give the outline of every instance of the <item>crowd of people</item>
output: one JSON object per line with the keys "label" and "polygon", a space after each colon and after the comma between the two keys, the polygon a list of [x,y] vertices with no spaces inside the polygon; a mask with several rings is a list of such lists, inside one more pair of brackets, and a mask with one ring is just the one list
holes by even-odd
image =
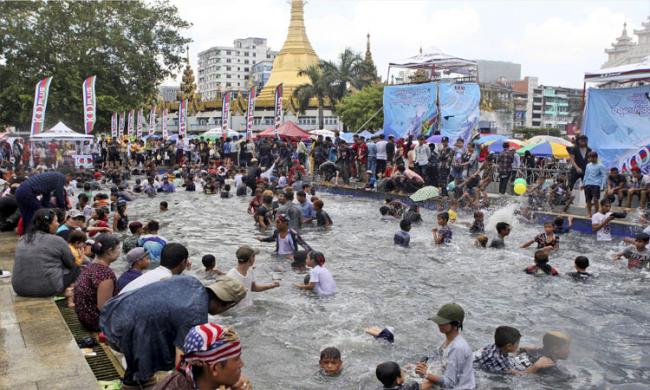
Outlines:
{"label": "crowd of people", "polygon": [[[202,255],[202,269],[195,275],[185,275],[192,266],[187,246],[163,237],[155,217],[145,222],[129,219],[129,204],[136,199],[153,203],[159,193],[203,191],[208,196],[251,196],[247,211],[260,243],[269,243],[274,253],[306,277],[293,287],[327,297],[337,292],[336,278],[326,266],[326,255],[306,242],[300,234],[305,225],[336,230],[336,224],[324,208],[327,202],[315,193],[311,180],[361,182],[366,190],[412,192],[427,184],[440,187],[442,201],[432,233],[434,245],[446,245],[459,238],[453,232],[459,210],[468,210],[475,217],[468,230],[476,247],[504,249],[511,225],[499,221],[491,241],[485,232],[484,215],[490,182],[499,181],[499,192],[506,193],[522,164],[517,154],[505,143],[503,152],[493,156],[460,139],[451,148],[445,136],[439,145],[425,143],[425,139],[395,139],[379,135],[368,140],[356,136],[351,146],[342,140],[318,137],[309,147],[301,140],[262,139],[258,141],[225,139],[212,142],[199,139],[169,143],[162,140],[129,143],[105,139],[92,145],[96,168],[91,170],[77,170],[64,163],[55,171],[56,163],[44,162],[40,169],[25,170],[23,165],[12,166],[0,205],[2,222],[22,236],[17,246],[11,278],[15,294],[31,297],[64,296],[85,329],[102,333],[108,345],[127,362],[122,388],[138,388],[150,384],[155,371],[175,371],[156,385],[155,389],[216,389],[223,385],[236,390],[251,389],[250,381],[242,375],[241,342],[235,330],[208,321],[208,316],[253,304],[252,294],[280,287],[278,279],[265,284],[256,279],[255,264],[259,249],[243,244],[235,252],[236,266],[227,272],[218,269],[214,254]],[[510,325],[495,329],[494,342],[473,352],[461,334],[466,314],[460,305],[449,302],[430,317],[445,338],[435,354],[413,365],[422,382],[407,382],[398,363],[388,361],[376,367],[376,376],[385,389],[476,388],[474,369],[505,375],[558,374],[558,362],[569,357],[570,336],[554,330],[544,335],[541,346],[519,346],[520,332]],[[584,186],[593,228],[599,241],[612,240],[609,222],[622,216],[610,211],[612,196],[629,205],[635,195],[644,204],[650,180],[635,170],[630,187],[616,170],[608,174],[580,136],[573,150],[569,174],[550,178],[531,170],[528,207],[571,204],[571,188],[580,178]],[[544,231],[520,246],[536,245],[533,263],[522,271],[539,276],[559,276],[548,257],[560,250],[560,238],[571,229],[573,218],[561,216],[544,226]],[[411,225],[424,223],[417,204],[408,205],[389,197],[379,210],[382,218],[399,220],[399,230],[394,237],[394,244],[409,248]],[[637,235],[615,259],[627,258],[630,270],[650,267],[649,231]],[[334,346],[321,351],[320,365],[324,375],[338,375],[343,366],[340,352]],[[583,283],[591,279],[588,257],[578,256],[568,277]],[[393,343],[392,329],[384,328],[367,331],[378,339]],[[122,258],[129,266],[118,276],[111,265]],[[158,212],[165,213],[170,205],[161,200]]]}

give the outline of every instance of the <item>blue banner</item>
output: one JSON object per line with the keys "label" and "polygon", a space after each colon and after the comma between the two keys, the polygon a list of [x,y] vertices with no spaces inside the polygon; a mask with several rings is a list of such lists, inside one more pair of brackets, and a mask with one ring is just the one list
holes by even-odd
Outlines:
{"label": "blue banner", "polygon": [[392,135],[396,138],[405,138],[412,134],[415,137],[423,134],[426,138],[434,132],[438,126],[437,89],[436,83],[429,83],[409,85],[387,86],[384,89],[383,103],[384,109],[384,133],[387,137]]}
{"label": "blue banner", "polygon": [[449,137],[451,141],[459,138],[468,141],[472,134],[472,130],[477,126],[479,117],[480,89],[478,83],[465,83],[461,84],[439,83],[439,105],[441,113],[441,135]]}
{"label": "blue banner", "polygon": [[641,87],[610,89],[588,89],[587,100],[584,122],[584,133],[589,139],[589,146],[599,154],[600,161],[607,167],[617,167],[623,171],[629,171],[632,167],[639,166],[646,174],[650,169],[650,86],[641,86]]}

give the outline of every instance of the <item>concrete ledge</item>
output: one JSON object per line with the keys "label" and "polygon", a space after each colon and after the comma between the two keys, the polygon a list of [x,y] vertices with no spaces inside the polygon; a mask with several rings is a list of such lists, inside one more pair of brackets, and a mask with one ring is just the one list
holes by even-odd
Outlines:
{"label": "concrete ledge", "polygon": [[[39,389],[43,390],[62,389],[97,389],[98,385],[92,372],[54,302],[49,298],[27,298],[19,297],[14,293],[9,279],[0,279],[0,389]],[[0,238],[0,268],[12,271],[17,237],[12,233],[1,233]]]}

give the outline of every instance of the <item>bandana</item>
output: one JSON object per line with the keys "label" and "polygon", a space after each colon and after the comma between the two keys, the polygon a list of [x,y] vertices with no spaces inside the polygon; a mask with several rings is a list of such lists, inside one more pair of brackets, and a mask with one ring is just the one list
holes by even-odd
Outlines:
{"label": "bandana", "polygon": [[241,355],[241,347],[239,338],[236,332],[232,329],[226,328],[214,323],[206,323],[191,328],[185,339],[183,347],[183,353],[179,367],[179,371],[183,372],[187,378],[192,382],[195,388],[197,385],[192,374],[192,365],[206,365],[224,361]]}

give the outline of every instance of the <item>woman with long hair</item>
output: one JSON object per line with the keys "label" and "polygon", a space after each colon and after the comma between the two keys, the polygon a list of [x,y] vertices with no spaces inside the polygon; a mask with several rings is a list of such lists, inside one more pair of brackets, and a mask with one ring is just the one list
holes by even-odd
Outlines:
{"label": "woman with long hair", "polygon": [[26,235],[20,240],[16,248],[12,279],[12,285],[15,292],[20,296],[33,297],[46,297],[61,294],[67,289],[66,295],[70,296],[71,292],[69,288],[75,281],[80,273],[80,269],[76,266],[73,254],[65,240],[55,234],[59,224],[56,213],[53,209],[43,208],[35,212]]}

